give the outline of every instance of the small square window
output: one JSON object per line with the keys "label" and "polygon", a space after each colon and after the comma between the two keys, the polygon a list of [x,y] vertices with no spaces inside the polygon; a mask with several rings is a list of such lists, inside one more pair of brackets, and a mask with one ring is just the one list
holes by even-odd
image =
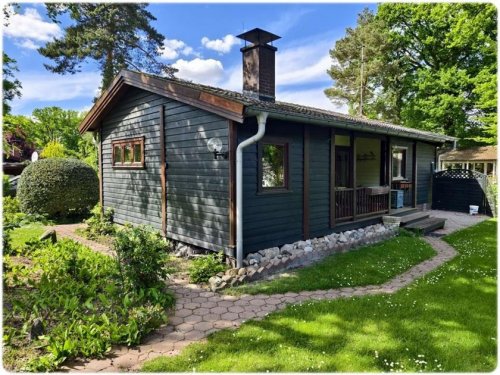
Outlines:
{"label": "small square window", "polygon": [[117,140],[112,142],[113,156],[112,164],[114,168],[127,168],[140,169],[144,168],[144,137],[137,138]]}
{"label": "small square window", "polygon": [[279,191],[288,190],[289,183],[288,182],[289,171],[288,164],[288,143],[285,141],[267,139],[260,143],[259,148],[259,191]]}

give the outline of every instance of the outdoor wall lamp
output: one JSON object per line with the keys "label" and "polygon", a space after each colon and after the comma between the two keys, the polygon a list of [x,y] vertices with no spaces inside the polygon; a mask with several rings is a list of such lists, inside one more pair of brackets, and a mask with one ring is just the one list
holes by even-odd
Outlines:
{"label": "outdoor wall lamp", "polygon": [[215,160],[219,160],[220,158],[225,159],[229,158],[228,157],[228,151],[221,151],[223,150],[223,146],[222,142],[220,138],[215,137],[208,140],[207,145],[208,150],[214,154],[214,158]]}

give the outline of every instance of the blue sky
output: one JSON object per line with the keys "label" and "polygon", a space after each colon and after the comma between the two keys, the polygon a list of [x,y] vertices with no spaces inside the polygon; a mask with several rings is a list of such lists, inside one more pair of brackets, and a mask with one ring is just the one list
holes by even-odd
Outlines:
{"label": "blue sky", "polygon": [[[240,41],[234,37],[244,31],[259,27],[281,36],[274,44],[278,48],[276,65],[277,99],[292,102],[345,112],[346,108],[332,105],[322,91],[331,85],[331,80],[325,70],[332,64],[327,51],[345,34],[346,27],[355,27],[357,15],[365,6],[375,10],[376,4],[349,4],[333,3],[311,4],[264,4],[260,3],[246,4],[214,3],[192,4],[169,4],[153,3],[148,8],[157,19],[153,24],[166,38],[161,60],[179,69],[177,77],[241,92],[242,83]],[[36,48],[55,37],[62,36],[65,22],[60,25],[53,24],[47,19],[43,3],[27,3],[22,5],[17,14],[11,17],[9,26],[3,30],[3,46],[6,53],[18,61],[19,71],[16,76],[23,84],[23,98],[13,101],[13,114],[31,114],[33,109],[48,106],[57,106],[67,109],[84,110],[90,108],[99,86],[100,76],[95,64],[89,63],[84,65],[81,73],[73,75],[59,75],[48,72],[42,64],[51,62],[37,53]]]}

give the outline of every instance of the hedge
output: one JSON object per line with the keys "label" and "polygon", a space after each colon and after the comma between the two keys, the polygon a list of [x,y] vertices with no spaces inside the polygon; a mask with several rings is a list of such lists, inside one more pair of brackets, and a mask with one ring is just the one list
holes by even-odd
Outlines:
{"label": "hedge", "polygon": [[99,186],[97,174],[92,168],[82,161],[75,159],[50,158],[31,163],[23,172],[19,180],[17,195],[23,212],[33,214],[45,214],[51,217],[87,213],[97,203],[99,194]]}

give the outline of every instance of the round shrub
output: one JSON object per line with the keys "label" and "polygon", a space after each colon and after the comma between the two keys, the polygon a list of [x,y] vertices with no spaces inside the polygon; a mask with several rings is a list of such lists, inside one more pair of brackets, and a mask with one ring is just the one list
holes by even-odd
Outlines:
{"label": "round shrub", "polygon": [[19,180],[18,195],[22,212],[33,214],[46,214],[50,216],[64,216],[87,213],[98,202],[99,186],[97,174],[88,164],[76,159],[68,159],[50,158],[37,161],[25,168]]}

